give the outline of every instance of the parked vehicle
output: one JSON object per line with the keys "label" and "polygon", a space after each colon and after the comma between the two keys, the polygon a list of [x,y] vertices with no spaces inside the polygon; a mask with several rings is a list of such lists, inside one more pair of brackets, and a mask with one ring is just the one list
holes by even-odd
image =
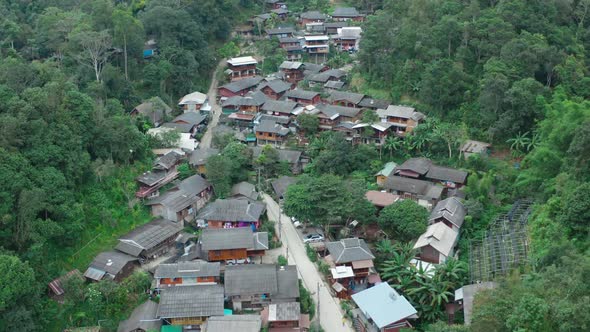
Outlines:
{"label": "parked vehicle", "polygon": [[250,258],[245,258],[247,259],[234,259],[226,260],[226,265],[237,265],[246,264],[250,264],[252,263]]}
{"label": "parked vehicle", "polygon": [[320,234],[316,233],[311,233],[313,234],[308,234],[308,235],[304,237],[303,242],[305,243],[320,242],[324,240],[324,236]]}

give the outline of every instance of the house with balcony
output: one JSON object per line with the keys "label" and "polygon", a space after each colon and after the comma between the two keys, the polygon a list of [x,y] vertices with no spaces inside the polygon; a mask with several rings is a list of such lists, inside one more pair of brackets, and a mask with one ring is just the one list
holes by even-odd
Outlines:
{"label": "house with balcony", "polygon": [[264,81],[259,85],[258,90],[264,94],[268,99],[277,100],[281,98],[286,92],[292,88],[292,84],[284,81],[280,79],[274,79],[272,80]]}
{"label": "house with balcony", "polygon": [[147,121],[155,127],[160,126],[172,112],[172,109],[159,97],[153,97],[137,106],[130,112],[130,116],[134,117],[140,115],[144,117]]}
{"label": "house with balcony", "polygon": [[257,60],[250,56],[246,56],[242,57],[232,58],[227,61],[227,68],[226,72],[232,82],[256,76],[258,72],[257,66],[258,62]]}
{"label": "house with balcony", "polygon": [[242,96],[235,96],[228,98],[222,102],[222,109],[223,113],[228,114],[235,113],[248,114],[252,116],[252,118],[259,112],[263,104],[268,100],[266,95],[260,91],[251,91]]}
{"label": "house with balcony", "polygon": [[297,61],[302,59],[303,48],[300,41],[297,37],[283,37],[279,39],[279,46],[287,52],[287,61]]}
{"label": "house with balcony", "polygon": [[218,284],[220,281],[220,262],[208,262],[200,260],[195,261],[181,262],[169,264],[162,264],[158,265],[154,273],[154,278],[156,282],[156,289],[181,286],[188,286],[208,284]]}
{"label": "house with balcony", "polygon": [[337,34],[337,30],[340,28],[346,27],[350,26],[349,21],[337,21],[333,22],[328,22],[324,23],[325,33],[328,35],[333,35]]}
{"label": "house with balcony", "polygon": [[202,325],[211,316],[224,316],[224,289],[222,285],[214,284],[210,285],[200,285],[177,287],[161,288],[159,305],[157,313],[157,317],[167,322],[171,325],[178,325],[192,328]]}
{"label": "house with balcony", "polygon": [[412,178],[423,179],[434,183],[441,184],[444,188],[456,189],[460,188],[466,184],[468,172],[452,168],[440,166],[433,164],[432,161],[426,158],[410,158],[400,165],[397,166],[394,172],[395,175]]}
{"label": "house with balcony", "polygon": [[247,78],[226,84],[218,88],[218,93],[221,98],[229,98],[235,96],[244,96],[249,92],[255,90],[257,86],[264,78],[257,76],[253,77]]}
{"label": "house with balcony", "polygon": [[277,27],[279,28],[268,29],[267,28],[266,33],[269,39],[276,38],[286,38],[293,37],[295,30],[293,27]]}
{"label": "house with balcony", "polygon": [[224,279],[225,295],[232,304],[233,309],[238,311],[265,307],[272,303],[296,302],[299,297],[299,291],[298,278],[296,266],[278,266],[274,264],[244,264],[226,266]]}
{"label": "house with balcony", "polygon": [[459,233],[441,222],[439,222],[429,225],[425,233],[420,236],[414,245],[414,249],[418,251],[417,258],[424,262],[427,262],[435,264],[443,264],[448,258],[453,256],[454,252],[454,248],[458,241],[459,237]]}
{"label": "house with balcony", "polygon": [[271,120],[262,120],[259,124],[254,127],[255,132],[257,141],[257,145],[263,145],[270,144],[276,146],[280,146],[284,144],[288,135],[291,131],[287,128],[276,122]]}
{"label": "house with balcony", "polygon": [[327,55],[329,52],[329,37],[326,35],[308,35],[304,37],[304,43],[303,47],[309,55]]}
{"label": "house with balcony", "polygon": [[210,262],[216,262],[230,260],[242,260],[251,257],[259,257],[264,256],[269,247],[268,232],[254,232],[248,228],[216,229],[207,228],[203,230],[198,242],[200,254],[200,257]]}
{"label": "house with balcony", "polygon": [[215,202],[211,203],[203,209],[196,219],[204,220],[202,221],[210,228],[225,228],[248,227],[254,230],[260,226],[260,220],[261,216],[266,210],[266,205],[263,203],[251,202],[242,200],[230,199],[217,199]]}
{"label": "house with balcony", "polygon": [[171,151],[163,156],[156,159],[153,165],[152,170],[144,173],[136,178],[139,188],[135,195],[139,198],[146,198],[157,197],[159,194],[159,188],[169,183],[177,177],[179,173],[178,172],[177,167],[183,158],[183,155],[175,151]]}
{"label": "house with balcony", "polygon": [[412,132],[418,124],[422,122],[425,118],[424,114],[416,111],[413,107],[397,105],[390,105],[385,109],[378,109],[377,114],[381,120],[381,122],[393,123],[396,135],[403,137],[408,133]]}
{"label": "house with balcony", "polygon": [[175,240],[182,229],[182,225],[174,221],[163,219],[156,219],[134,229],[130,232],[120,237],[115,249],[130,256],[143,260],[148,260],[162,255],[170,250],[175,244]]}
{"label": "house with balcony", "polygon": [[326,260],[332,267],[345,266],[351,267],[354,276],[354,280],[358,282],[366,281],[366,279],[371,274],[375,274],[373,261],[375,257],[372,253],[367,244],[363,239],[355,238],[348,238],[333,242],[328,242],[325,244],[329,254],[326,258]]}
{"label": "house with balcony", "polygon": [[316,85],[323,85],[330,81],[341,81],[345,79],[347,74],[343,70],[337,69],[330,69],[316,74],[310,75],[306,78],[309,82],[310,88]]}
{"label": "house with balcony", "polygon": [[365,15],[360,13],[359,12],[356,8],[352,7],[336,7],[332,15],[331,15],[333,20],[336,21],[346,21],[363,22],[365,19]]}
{"label": "house with balcony", "polygon": [[337,34],[332,36],[332,41],[336,47],[337,50],[342,51],[358,51],[361,38],[362,31],[361,27],[343,27],[337,29]]}
{"label": "house with balcony", "polygon": [[365,98],[364,94],[355,93],[344,91],[331,91],[328,100],[330,104],[335,105],[350,107],[360,108],[359,103]]}
{"label": "house with balcony", "polygon": [[356,331],[363,332],[399,332],[403,329],[412,328],[411,321],[418,318],[417,311],[404,296],[401,295],[387,283],[383,282],[372,287],[352,295],[352,299],[357,308],[352,310],[353,322]]}
{"label": "house with balcony", "polygon": [[355,124],[353,128],[356,130],[355,143],[370,144],[374,144],[380,146],[384,144],[386,139],[389,135],[393,135],[391,131],[392,125],[388,123],[382,123],[376,122],[378,123],[367,124],[369,123],[359,123]]}
{"label": "house with balcony", "polygon": [[296,84],[304,78],[303,73],[305,68],[302,62],[294,61],[284,61],[279,67],[280,72],[282,73],[286,81],[293,84]]}
{"label": "house with balcony", "polygon": [[290,90],[286,92],[284,96],[286,100],[298,103],[302,105],[311,105],[319,103],[321,100],[320,92],[308,91],[300,89],[293,89],[295,90]]}
{"label": "house with balcony", "polygon": [[292,101],[282,100],[268,100],[262,105],[261,111],[269,115],[278,116],[282,116],[291,118],[295,118],[294,111],[298,108],[298,103]]}

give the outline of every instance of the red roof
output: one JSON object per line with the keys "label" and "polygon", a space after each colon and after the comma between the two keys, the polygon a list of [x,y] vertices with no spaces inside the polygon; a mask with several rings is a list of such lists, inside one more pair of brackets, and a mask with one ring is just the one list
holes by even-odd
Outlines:
{"label": "red roof", "polygon": [[82,279],[82,275],[79,270],[75,269],[60,277],[52,281],[48,284],[48,286],[55,295],[61,295],[65,292],[63,288],[62,282],[66,280],[75,275],[80,277]]}

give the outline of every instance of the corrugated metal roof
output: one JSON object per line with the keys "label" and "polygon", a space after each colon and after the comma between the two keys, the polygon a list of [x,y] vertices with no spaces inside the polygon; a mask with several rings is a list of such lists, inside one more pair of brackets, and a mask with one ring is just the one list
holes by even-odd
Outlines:
{"label": "corrugated metal roof", "polygon": [[410,317],[417,313],[416,309],[409,303],[405,297],[400,295],[388,284],[383,282],[358,293],[352,295],[352,299],[367,318],[371,318],[378,327],[382,328],[388,325]]}
{"label": "corrugated metal roof", "polygon": [[220,285],[198,285],[194,286],[189,286],[166,288],[161,290],[160,303],[157,316],[161,318],[185,318],[198,317],[219,316],[224,314],[224,298],[223,287]]}

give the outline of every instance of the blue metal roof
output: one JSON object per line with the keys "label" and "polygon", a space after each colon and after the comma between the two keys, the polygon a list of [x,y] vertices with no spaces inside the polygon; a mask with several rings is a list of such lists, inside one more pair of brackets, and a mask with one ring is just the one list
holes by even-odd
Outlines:
{"label": "blue metal roof", "polygon": [[390,286],[384,282],[352,295],[352,298],[359,308],[367,317],[372,319],[379,329],[414,315],[417,313],[416,309],[409,303],[405,297],[400,295]]}

